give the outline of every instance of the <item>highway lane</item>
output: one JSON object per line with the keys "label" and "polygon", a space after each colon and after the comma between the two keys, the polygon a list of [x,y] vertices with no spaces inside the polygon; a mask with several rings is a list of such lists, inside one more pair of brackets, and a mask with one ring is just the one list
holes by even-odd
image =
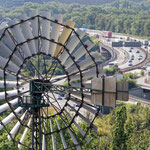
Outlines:
{"label": "highway lane", "polygon": [[[130,49],[131,48],[125,47],[122,48],[127,52],[128,52],[129,56],[129,58],[127,62],[121,65],[119,65],[119,69],[120,68],[122,69],[130,67],[129,64],[129,60],[131,60],[133,54],[134,57],[134,60],[132,60],[132,66],[136,65],[143,61],[146,57],[146,54],[144,52],[137,48],[133,48],[131,53],[130,51],[129,53]],[[141,60],[138,60],[139,55],[143,55],[142,56]],[[139,53],[136,53],[138,49]]]}
{"label": "highway lane", "polygon": [[[133,54],[134,56],[134,60],[132,60],[132,66],[136,65],[140,63],[146,58],[146,54],[142,51],[141,52],[140,48],[133,48],[133,51],[131,52],[129,52],[130,47],[124,47],[120,48],[114,48],[117,53],[117,58],[116,60],[112,60],[118,62],[118,64],[119,68],[123,69],[127,68],[131,68],[131,66],[129,66],[129,59],[130,61]],[[121,40],[125,41],[127,38],[128,37],[120,34],[113,33],[113,38],[109,38],[109,39],[101,36],[102,34],[102,33],[100,30],[99,32],[95,30],[88,30],[90,29],[87,30],[90,36],[94,36],[95,34],[99,34],[99,38],[101,41],[103,43],[111,47],[112,46],[112,42],[115,41],[123,41]],[[144,56],[140,59],[142,60],[138,60],[138,58],[139,54],[135,52],[138,50],[139,50],[141,55]],[[136,39],[136,41],[139,41],[139,39]],[[110,66],[105,66],[105,68],[106,68]]]}
{"label": "highway lane", "polygon": [[[142,62],[146,57],[146,54],[139,48],[134,47],[132,50],[132,52],[130,52],[128,51],[132,48],[130,47],[118,47],[114,48],[114,49],[117,55],[117,59],[113,61],[117,62],[120,69],[124,69],[130,67],[132,67],[130,66],[129,65],[129,59],[130,61],[133,54],[134,56],[134,60],[132,60],[132,66],[137,65],[138,64]],[[105,43],[107,45],[111,47],[112,46],[112,42],[117,40],[118,42],[118,40],[121,41],[121,40],[118,36],[116,40],[116,38],[110,38],[108,42],[108,38],[100,37],[101,41]],[[142,56],[141,60],[138,60],[139,55],[143,55]],[[137,49],[140,53],[136,53]],[[108,67],[110,66],[106,66],[106,68]],[[125,38],[124,36],[123,38]]]}
{"label": "highway lane", "polygon": [[116,52],[117,56],[117,57],[116,61],[119,67],[124,64],[127,63],[130,58],[130,57],[127,51],[122,48],[115,48],[115,50],[117,53]]}

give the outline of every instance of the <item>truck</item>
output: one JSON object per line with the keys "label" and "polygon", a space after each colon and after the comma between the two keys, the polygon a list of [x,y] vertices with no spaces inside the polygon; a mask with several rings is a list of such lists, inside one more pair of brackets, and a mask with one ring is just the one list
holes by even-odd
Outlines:
{"label": "truck", "polygon": [[108,31],[104,31],[102,34],[103,37],[111,38],[112,36],[112,32]]}

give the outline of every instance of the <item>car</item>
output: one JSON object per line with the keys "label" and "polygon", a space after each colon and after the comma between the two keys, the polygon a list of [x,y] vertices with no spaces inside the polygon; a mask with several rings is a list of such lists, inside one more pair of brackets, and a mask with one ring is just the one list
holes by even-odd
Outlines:
{"label": "car", "polygon": [[60,100],[62,100],[62,96],[59,95],[57,99]]}
{"label": "car", "polygon": [[108,37],[107,42],[110,42],[110,39]]}
{"label": "car", "polygon": [[77,107],[79,107],[79,105],[77,104],[74,105]]}
{"label": "car", "polygon": [[132,63],[132,59],[128,61],[130,62],[128,63]]}
{"label": "car", "polygon": [[132,52],[132,49],[130,49],[129,52]]}
{"label": "car", "polygon": [[132,54],[131,57],[134,57],[134,54]]}
{"label": "car", "polygon": [[139,49],[138,51],[137,49],[136,53],[140,53]]}
{"label": "car", "polygon": [[131,55],[131,60],[134,60],[134,55]]}
{"label": "car", "polygon": [[73,106],[72,106],[75,110],[75,107],[79,107],[79,105],[77,104],[73,104]]}
{"label": "car", "polygon": [[143,58],[139,57],[138,56],[138,60],[141,60]]}
{"label": "car", "polygon": [[132,63],[129,63],[128,66],[132,66]]}
{"label": "car", "polygon": [[145,70],[146,70],[146,67],[143,66],[142,69]]}
{"label": "car", "polygon": [[141,58],[143,57],[140,53],[138,57],[142,57]]}
{"label": "car", "polygon": [[149,47],[146,46],[143,48],[147,49]]}

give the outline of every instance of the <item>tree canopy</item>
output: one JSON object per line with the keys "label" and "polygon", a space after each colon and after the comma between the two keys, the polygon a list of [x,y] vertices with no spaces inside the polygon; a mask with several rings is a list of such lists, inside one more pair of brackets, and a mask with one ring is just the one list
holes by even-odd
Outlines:
{"label": "tree canopy", "polygon": [[[5,8],[5,10],[2,6],[0,10],[1,12],[0,19],[3,19],[8,17],[13,19],[18,16],[22,14],[27,13],[27,14],[32,11],[49,11],[53,14],[63,14],[64,16],[64,21],[69,19],[75,21],[75,27],[79,28],[85,25],[89,28],[92,29],[109,31],[134,35],[148,37],[150,36],[150,23],[149,12],[148,10],[146,11],[138,7],[136,9],[131,7],[132,8],[128,8],[124,7],[122,9],[118,9],[118,7],[114,4],[113,3],[101,6],[100,5],[96,6],[90,5],[82,5],[75,3],[70,4],[66,4],[58,3],[53,1],[51,2],[42,4],[38,3],[27,2],[25,3],[21,6],[17,7],[17,6],[12,9]],[[114,7],[111,6],[114,5]]]}

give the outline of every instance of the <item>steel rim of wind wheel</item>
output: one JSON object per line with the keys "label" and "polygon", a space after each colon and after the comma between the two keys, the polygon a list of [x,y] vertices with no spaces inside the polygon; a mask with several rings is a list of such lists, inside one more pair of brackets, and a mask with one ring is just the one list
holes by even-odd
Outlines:
{"label": "steel rim of wind wheel", "polygon": [[[84,141],[91,142],[87,134],[90,128],[97,129],[93,123],[96,117],[100,114],[99,109],[96,109],[93,104],[90,103],[91,93],[91,83],[85,83],[85,81],[94,77],[98,77],[100,71],[98,63],[102,60],[95,54],[90,54],[90,50],[94,45],[88,40],[84,42],[82,40],[86,33],[79,29],[75,30],[74,27],[74,22],[70,21],[66,21],[63,25],[63,16],[55,13],[52,17],[50,12],[43,12],[40,14],[33,12],[27,16],[26,14],[21,16],[18,20],[11,21],[6,28],[1,30],[0,47],[0,76],[2,79],[0,82],[0,87],[5,89],[0,94],[0,98],[2,103],[0,106],[0,114],[7,112],[9,113],[4,119],[0,120],[0,130],[6,130],[8,134],[8,140],[16,142],[19,149],[25,148],[30,149],[40,149],[44,150],[49,149],[51,145],[53,149],[70,149],[74,147],[79,150]],[[86,110],[92,114],[92,118],[89,119],[81,113]],[[82,119],[87,125],[87,128],[83,129],[79,123]],[[59,100],[59,94],[65,94],[66,100],[63,96],[63,100]],[[73,128],[79,129],[80,136],[76,135]],[[58,71],[62,71],[62,75],[57,77]],[[68,82],[67,86],[61,85],[64,81]],[[66,135],[68,136],[70,141],[66,143]],[[58,148],[58,143],[56,136],[60,138]],[[85,59],[80,59],[86,56],[88,57]],[[62,31],[59,30],[63,27]],[[54,124],[56,125],[54,129]]]}

